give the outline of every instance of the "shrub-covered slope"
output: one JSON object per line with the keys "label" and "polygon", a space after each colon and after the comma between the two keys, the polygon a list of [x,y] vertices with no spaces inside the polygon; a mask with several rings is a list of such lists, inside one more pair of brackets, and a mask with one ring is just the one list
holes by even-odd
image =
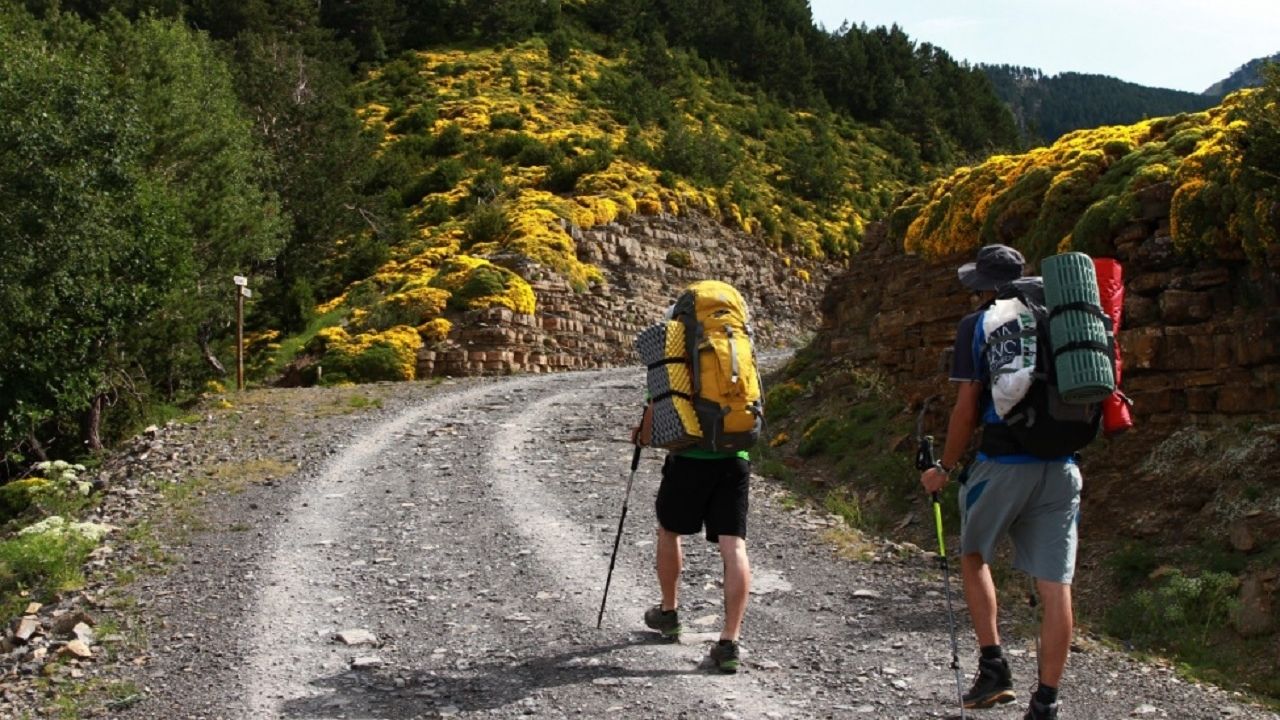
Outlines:
{"label": "shrub-covered slope", "polygon": [[1237,93],[1209,111],[1070,133],[1051,146],[1020,155],[998,155],[975,167],[963,168],[913,194],[892,213],[891,235],[902,240],[907,250],[934,257],[961,252],[981,244],[998,242],[1014,245],[1036,259],[1067,249],[1099,255],[1113,255],[1115,234],[1142,215],[1145,196],[1172,194],[1171,235],[1177,249],[1191,255],[1246,255],[1259,258],[1275,240],[1280,214],[1274,171],[1280,159],[1274,152],[1280,123],[1275,114],[1277,86],[1253,96]]}
{"label": "shrub-covered slope", "polygon": [[855,254],[865,222],[880,216],[905,186],[906,165],[893,151],[904,140],[893,131],[862,127],[838,116],[788,110],[762,96],[749,96],[687,54],[660,50],[671,67],[674,92],[636,89],[637,61],[569,49],[560,57],[539,38],[509,48],[412,52],[374,72],[362,88],[361,118],[382,140],[384,179],[406,207],[412,233],[370,277],[357,280],[316,309],[329,325],[310,342],[310,350],[326,354],[325,364],[348,378],[412,378],[412,354],[423,344],[443,341],[461,312],[498,305],[529,315],[538,310],[527,278],[531,265],[549,269],[582,291],[603,280],[598,269],[578,259],[571,230],[608,224],[629,215],[707,215],[786,254],[840,263]]}

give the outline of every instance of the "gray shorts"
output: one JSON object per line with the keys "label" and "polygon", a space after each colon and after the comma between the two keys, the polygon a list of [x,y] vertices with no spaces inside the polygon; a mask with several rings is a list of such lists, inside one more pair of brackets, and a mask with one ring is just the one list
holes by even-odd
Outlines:
{"label": "gray shorts", "polygon": [[1077,464],[1057,461],[1013,464],[979,461],[971,465],[968,481],[960,488],[959,497],[961,520],[961,554],[980,553],[987,564],[993,561],[997,542],[1007,531],[1014,545],[1014,567],[1041,580],[1070,584],[1074,573],[1077,545],[1080,496],[1082,478]]}

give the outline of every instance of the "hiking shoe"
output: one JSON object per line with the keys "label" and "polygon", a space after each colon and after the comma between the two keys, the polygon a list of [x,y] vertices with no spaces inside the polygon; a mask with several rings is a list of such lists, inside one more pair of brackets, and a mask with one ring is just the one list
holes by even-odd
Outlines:
{"label": "hiking shoe", "polygon": [[647,627],[657,631],[665,638],[674,640],[679,638],[682,630],[679,620],[677,610],[664,611],[660,604],[647,610],[644,615],[644,620]]}
{"label": "hiking shoe", "polygon": [[1017,698],[1012,685],[1011,673],[1006,658],[1000,657],[991,659],[980,658],[977,672],[972,688],[963,697],[963,704],[965,709],[982,709],[989,708],[996,704],[1009,703]]}
{"label": "hiking shoe", "polygon": [[736,673],[740,665],[739,643],[735,641],[722,639],[710,649],[710,658],[718,669],[724,673]]}
{"label": "hiking shoe", "polygon": [[1058,709],[1059,705],[1056,701],[1046,705],[1037,700],[1033,695],[1027,710],[1024,716],[1024,720],[1056,720],[1058,716]]}

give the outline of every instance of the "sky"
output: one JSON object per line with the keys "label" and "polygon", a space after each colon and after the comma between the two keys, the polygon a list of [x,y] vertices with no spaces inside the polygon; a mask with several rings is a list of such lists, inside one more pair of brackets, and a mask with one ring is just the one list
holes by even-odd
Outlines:
{"label": "sky", "polygon": [[1051,75],[1066,71],[1103,74],[1144,85],[1201,92],[1248,61],[1280,52],[1280,3],[1275,0],[918,0],[810,0],[815,22],[835,31],[844,20],[870,26],[898,24],[914,41],[936,44],[957,60],[1036,67]]}

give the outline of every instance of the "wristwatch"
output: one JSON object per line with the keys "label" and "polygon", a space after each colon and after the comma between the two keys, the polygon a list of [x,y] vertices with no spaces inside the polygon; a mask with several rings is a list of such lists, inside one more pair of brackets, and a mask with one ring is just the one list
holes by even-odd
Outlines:
{"label": "wristwatch", "polygon": [[943,464],[941,460],[935,460],[934,467],[949,476],[953,470],[950,468],[948,468]]}

